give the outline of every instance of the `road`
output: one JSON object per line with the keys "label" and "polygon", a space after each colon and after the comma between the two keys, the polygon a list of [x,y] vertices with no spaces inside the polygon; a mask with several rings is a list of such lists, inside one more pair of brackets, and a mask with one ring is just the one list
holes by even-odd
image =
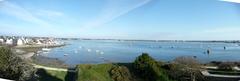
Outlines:
{"label": "road", "polygon": [[[218,77],[231,78],[240,78],[240,75],[224,75],[214,74],[210,74],[207,70],[204,70],[200,72],[205,76]],[[216,69],[218,68],[214,66],[206,66],[203,68]],[[238,67],[233,67],[234,69],[240,71],[240,68]]]}

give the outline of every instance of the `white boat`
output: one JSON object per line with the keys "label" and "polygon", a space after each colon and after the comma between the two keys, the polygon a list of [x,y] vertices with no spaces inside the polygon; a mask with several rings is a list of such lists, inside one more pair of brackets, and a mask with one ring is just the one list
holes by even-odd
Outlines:
{"label": "white boat", "polygon": [[64,54],[64,56],[68,56],[68,54]]}
{"label": "white boat", "polygon": [[50,51],[52,49],[46,48],[42,48],[42,51]]}
{"label": "white boat", "polygon": [[101,55],[105,54],[103,53],[105,52],[100,52]]}
{"label": "white boat", "polygon": [[37,54],[42,53],[42,51],[37,51]]}
{"label": "white boat", "polygon": [[96,53],[99,53],[101,51],[97,50],[96,49]]}
{"label": "white boat", "polygon": [[46,51],[41,52],[44,54],[48,54],[50,52]]}
{"label": "white boat", "polygon": [[91,49],[87,49],[88,52],[91,52]]}

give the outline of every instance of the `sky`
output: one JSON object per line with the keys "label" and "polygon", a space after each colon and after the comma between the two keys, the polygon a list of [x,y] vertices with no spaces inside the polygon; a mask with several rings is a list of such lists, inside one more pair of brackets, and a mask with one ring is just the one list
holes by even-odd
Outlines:
{"label": "sky", "polygon": [[67,37],[88,38],[99,39],[97,38],[108,39],[132,39],[155,40],[240,40],[240,0],[0,0],[0,35],[34,36],[57,37]]}

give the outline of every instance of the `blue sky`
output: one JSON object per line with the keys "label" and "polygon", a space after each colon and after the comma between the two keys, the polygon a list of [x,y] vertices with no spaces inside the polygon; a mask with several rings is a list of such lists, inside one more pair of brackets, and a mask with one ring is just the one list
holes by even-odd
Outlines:
{"label": "blue sky", "polygon": [[35,36],[67,37],[94,38],[102,38],[125,39],[136,39],[181,40],[240,40],[240,7],[239,0],[170,0],[0,0],[0,35],[12,35]]}

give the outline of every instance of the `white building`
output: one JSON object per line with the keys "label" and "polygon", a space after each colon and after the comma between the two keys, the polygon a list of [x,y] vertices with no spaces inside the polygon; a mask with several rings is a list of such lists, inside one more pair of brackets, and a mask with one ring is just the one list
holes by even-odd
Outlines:
{"label": "white building", "polygon": [[13,45],[13,39],[7,39],[6,42],[6,44],[11,45]]}
{"label": "white building", "polygon": [[4,43],[4,39],[1,39],[0,37],[0,44]]}
{"label": "white building", "polygon": [[17,42],[18,47],[20,45],[24,45],[25,44],[23,39],[18,39]]}
{"label": "white building", "polygon": [[39,40],[38,39],[36,44],[41,45],[43,43]]}

